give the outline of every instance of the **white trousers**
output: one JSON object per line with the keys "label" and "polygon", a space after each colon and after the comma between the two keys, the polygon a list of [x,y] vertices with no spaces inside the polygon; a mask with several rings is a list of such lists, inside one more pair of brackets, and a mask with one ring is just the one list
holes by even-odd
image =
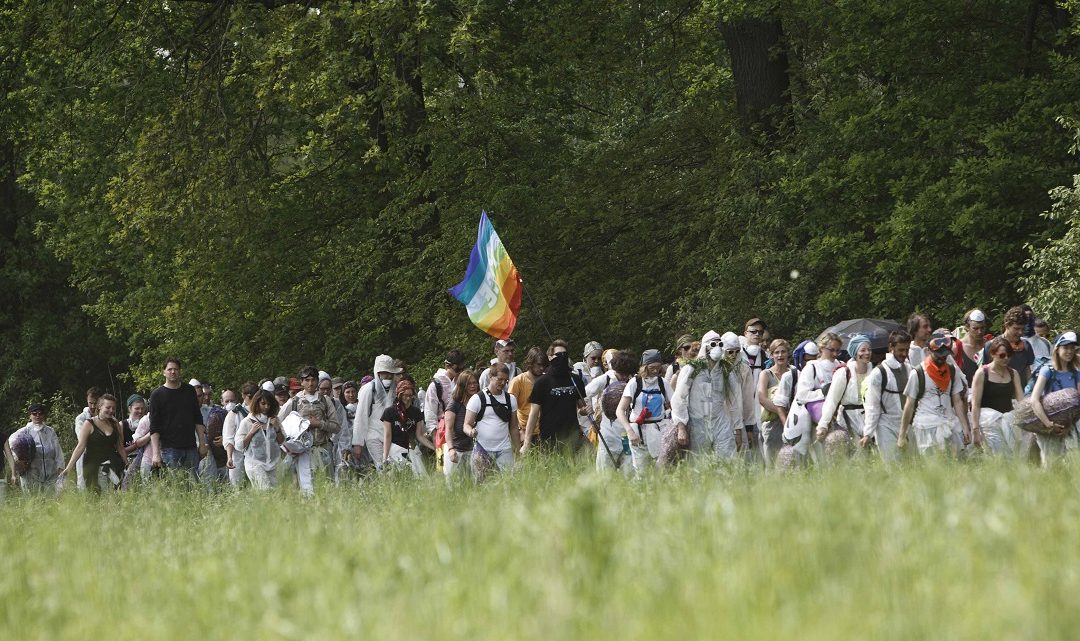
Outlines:
{"label": "white trousers", "polygon": [[245,474],[254,489],[265,490],[273,488],[277,485],[277,469],[266,470],[261,464],[255,463],[252,459],[248,459],[245,464]]}
{"label": "white trousers", "polygon": [[954,448],[959,451],[958,446],[962,446],[962,438],[958,422],[954,419],[952,420],[940,418],[915,418],[912,423],[912,429],[917,447],[920,453],[925,454],[933,452],[947,452]]}
{"label": "white trousers", "polygon": [[233,469],[228,470],[229,481],[232,486],[236,487],[240,487],[243,483],[246,477],[244,461],[245,455],[244,451],[234,449],[233,457],[234,467]]}
{"label": "white trousers", "polygon": [[717,426],[709,425],[690,419],[689,429],[690,441],[690,452],[695,455],[712,455],[722,459],[735,458],[737,451],[734,429],[729,424],[722,424]]}
{"label": "white trousers", "polygon": [[635,468],[632,462],[632,455],[625,455],[623,448],[623,435],[621,424],[610,421],[605,416],[601,422],[595,462],[596,471],[603,472],[618,469],[625,475],[630,475]]}
{"label": "white trousers", "polygon": [[900,453],[897,443],[899,432],[899,418],[895,422],[892,420],[886,420],[882,417],[878,422],[875,437],[875,443],[879,454],[883,462],[887,464],[892,464],[898,462],[900,458]]}
{"label": "white trousers", "polygon": [[[664,431],[673,428],[669,419],[665,419],[657,423],[648,423],[640,425],[631,425],[630,429],[637,431],[641,437],[638,445],[630,444],[631,460],[635,474],[639,476],[645,473],[650,468],[656,467],[661,451]],[[620,440],[619,450],[621,453],[621,438]]]}
{"label": "white trousers", "polygon": [[766,469],[773,469],[776,457],[783,445],[783,426],[778,419],[774,419],[763,423],[760,428],[760,442],[762,455]]}
{"label": "white trousers", "polygon": [[1019,453],[1022,437],[1020,429],[1012,425],[1012,412],[1002,413],[991,408],[983,407],[980,411],[980,427],[983,437],[984,447],[992,454],[997,456],[1014,457]]}
{"label": "white trousers", "polygon": [[447,452],[443,457],[443,473],[448,482],[456,478],[464,477],[469,474],[470,468],[469,464],[472,452],[468,451],[463,452],[455,450],[456,461],[452,461],[448,452],[449,448],[449,444],[445,444],[443,450]]}

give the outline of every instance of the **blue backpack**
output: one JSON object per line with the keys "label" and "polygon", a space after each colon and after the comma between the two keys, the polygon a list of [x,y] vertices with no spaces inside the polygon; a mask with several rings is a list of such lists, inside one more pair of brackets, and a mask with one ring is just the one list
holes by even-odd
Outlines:
{"label": "blue backpack", "polygon": [[[1025,397],[1030,397],[1032,393],[1038,377],[1044,368],[1051,365],[1051,359],[1049,358],[1040,356],[1035,359],[1032,369],[1033,374],[1029,377],[1026,385],[1023,391]],[[1051,378],[1051,384],[1053,381],[1052,376]],[[1048,389],[1047,392],[1052,391]]]}
{"label": "blue backpack", "polygon": [[[643,403],[643,411],[647,410],[649,414],[645,422],[656,422],[664,418],[665,414],[665,410],[668,405],[666,385],[662,377],[657,377],[657,388],[645,389],[641,375],[635,375],[635,379],[638,391]],[[631,400],[631,413],[636,405],[637,398]]]}

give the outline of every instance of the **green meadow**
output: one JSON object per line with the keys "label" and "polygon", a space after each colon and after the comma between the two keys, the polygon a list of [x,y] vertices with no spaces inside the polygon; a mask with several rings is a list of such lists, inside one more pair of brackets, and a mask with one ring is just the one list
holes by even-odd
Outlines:
{"label": "green meadow", "polygon": [[499,477],[482,486],[445,486],[441,479],[383,478],[347,489],[324,484],[306,501],[289,485],[270,492],[207,492],[170,481],[113,496],[24,497],[11,491],[0,510],[4,571],[0,573],[0,629],[5,639],[727,639],[1068,639],[1080,628],[1080,474],[1074,462],[1048,471],[1015,462],[928,463],[892,469],[863,462],[780,475],[734,466],[689,467],[633,482],[535,457],[512,476]]}

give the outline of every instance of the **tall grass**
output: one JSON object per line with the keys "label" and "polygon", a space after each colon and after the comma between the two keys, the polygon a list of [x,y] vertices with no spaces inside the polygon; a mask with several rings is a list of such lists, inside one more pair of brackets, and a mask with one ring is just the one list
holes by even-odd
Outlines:
{"label": "tall grass", "polygon": [[0,511],[4,572],[0,573],[0,626],[5,638],[245,639],[675,639],[698,638],[777,639],[1072,639],[1080,622],[1080,504],[1077,469],[1069,465],[1046,471],[1015,463],[926,464],[891,470],[863,462],[785,475],[753,474],[741,466],[688,468],[633,483],[538,458],[512,476],[499,477],[480,487],[447,487],[438,479],[385,478],[347,489],[321,485],[315,498],[305,500],[290,486],[266,493],[198,490],[169,482],[114,496],[9,497]]}

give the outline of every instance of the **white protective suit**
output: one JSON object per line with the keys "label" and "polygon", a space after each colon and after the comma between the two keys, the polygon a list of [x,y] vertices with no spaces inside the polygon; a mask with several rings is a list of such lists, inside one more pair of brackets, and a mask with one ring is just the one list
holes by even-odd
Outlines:
{"label": "white protective suit", "polygon": [[374,379],[361,387],[358,394],[357,407],[353,423],[352,436],[352,446],[362,445],[375,463],[377,468],[381,468],[383,452],[383,425],[381,419],[383,412],[395,402],[393,384],[389,390],[384,388],[377,372],[374,372]]}
{"label": "white protective suit", "polygon": [[733,368],[708,357],[708,343],[721,337],[711,330],[703,336],[698,358],[705,360],[709,367],[697,368],[689,364],[680,368],[678,380],[671,403],[673,423],[686,425],[690,439],[690,452],[697,455],[711,454],[721,458],[729,459],[736,457],[735,429],[742,429],[743,411],[743,397],[740,378]]}
{"label": "white protective suit", "polygon": [[[888,464],[899,460],[899,450],[896,446],[905,399],[903,392],[912,369],[907,363],[900,363],[891,353],[886,355],[884,361],[873,369],[869,375],[864,403],[864,423],[862,435],[871,437],[875,442],[879,453],[883,461]],[[883,371],[886,380],[882,381]]]}
{"label": "white protective suit", "polygon": [[[790,408],[784,431],[784,439],[788,441],[798,440],[794,447],[799,455],[811,454],[816,463],[822,460],[823,451],[819,443],[815,445],[815,427],[805,405],[810,402],[824,399],[823,389],[831,380],[835,362],[818,359],[808,362],[799,374],[793,401],[794,407]],[[782,381],[778,394],[783,390],[784,386]]]}
{"label": "white protective suit", "polygon": [[[597,444],[597,452],[595,462],[597,471],[614,469],[617,465],[624,475],[632,474],[633,468],[630,459],[624,452],[623,439],[626,432],[617,420],[611,420],[601,410],[600,415],[600,437],[604,441]],[[617,381],[614,371],[609,371],[592,379],[586,386],[586,397],[591,400],[594,408],[599,408],[602,403],[603,394],[609,385]]]}
{"label": "white protective suit", "polygon": [[853,439],[861,438],[864,433],[864,422],[863,385],[866,381],[865,375],[861,382],[856,370],[856,362],[854,358],[846,363],[834,368],[831,385],[822,410],[821,424],[830,425],[834,418],[841,429],[846,429]]}
{"label": "white protective suit", "polygon": [[235,436],[240,423],[245,417],[235,408],[228,412],[223,424],[222,439],[222,444],[227,450],[229,445],[233,445],[233,458],[234,468],[228,470],[229,483],[234,487],[240,487],[246,479],[246,475],[244,463],[244,451],[235,447]]}
{"label": "white protective suit", "polygon": [[12,434],[8,440],[8,445],[13,445],[22,433],[28,433],[34,441],[34,452],[25,475],[19,476],[20,487],[25,491],[39,491],[52,492],[56,490],[56,484],[59,477],[59,471],[63,469],[65,465],[63,453],[58,436],[53,428],[43,424],[38,426],[30,422]]}

